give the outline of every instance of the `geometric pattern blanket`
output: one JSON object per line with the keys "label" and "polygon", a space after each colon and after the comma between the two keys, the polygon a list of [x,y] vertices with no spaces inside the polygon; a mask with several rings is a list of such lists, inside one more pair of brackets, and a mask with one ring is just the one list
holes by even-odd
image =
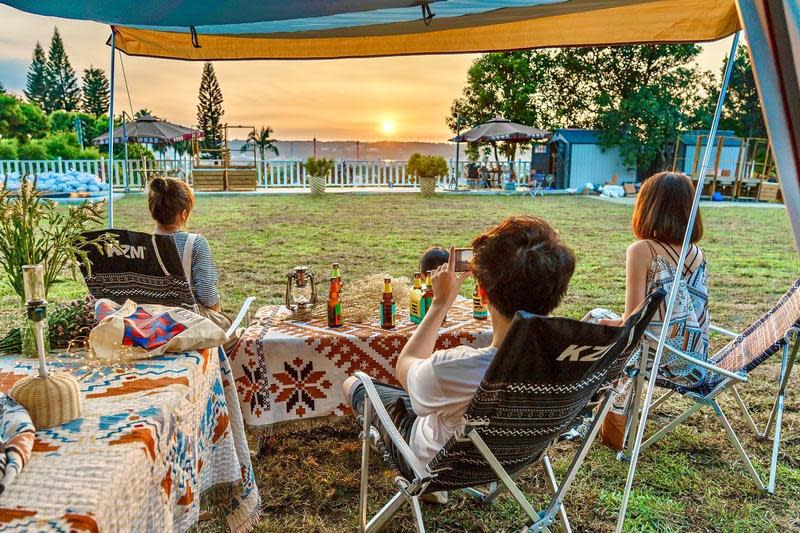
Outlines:
{"label": "geometric pattern blanket", "polygon": [[[342,392],[342,382],[357,371],[362,371],[379,381],[396,385],[395,366],[398,355],[418,326],[410,322],[407,311],[398,311],[395,329],[383,330],[378,323],[360,324],[345,321],[340,328],[328,328],[326,318],[307,321],[284,320],[290,313],[285,307],[272,305],[260,308],[230,357],[245,423],[249,427],[259,427],[268,433],[275,432],[282,424],[321,417],[344,416],[351,413]],[[472,316],[472,300],[459,297],[449,311],[439,333],[435,350],[467,345],[478,348],[487,347],[492,341],[491,320],[475,320]]]}
{"label": "geometric pattern blanket", "polygon": [[11,484],[30,459],[32,452],[35,428],[27,411],[9,395],[0,393],[0,495]]}
{"label": "geometric pattern blanket", "polygon": [[[86,366],[79,357],[53,356],[48,364],[51,371],[69,371],[78,378],[84,406],[80,418],[53,428],[36,431],[32,454],[26,467],[0,497],[0,531],[145,532],[187,532],[198,520],[204,493],[212,488],[231,531],[249,531],[259,520],[260,502],[228,361],[221,349],[165,355],[106,367]],[[9,391],[17,380],[38,370],[38,361],[14,356],[0,357],[0,390]]]}

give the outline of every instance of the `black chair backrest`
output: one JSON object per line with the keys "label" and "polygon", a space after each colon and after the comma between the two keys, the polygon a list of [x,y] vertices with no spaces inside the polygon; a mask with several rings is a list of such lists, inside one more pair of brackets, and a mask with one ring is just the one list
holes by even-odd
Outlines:
{"label": "black chair backrest", "polygon": [[90,293],[95,298],[106,298],[122,304],[129,299],[141,304],[155,304],[180,307],[195,311],[197,307],[191,288],[185,274],[173,237],[168,235],[155,235],[125,230],[112,229],[95,231],[84,233],[88,240],[106,233],[112,234],[119,245],[103,247],[100,251],[94,247],[87,247],[86,251],[91,264],[91,273],[82,267],[82,272]]}
{"label": "black chair backrest", "polygon": [[[465,415],[468,430],[477,431],[506,470],[512,475],[539,458],[546,449],[572,423],[598,390],[619,378],[626,363],[640,344],[643,333],[664,297],[664,291],[657,291],[620,327],[612,327],[564,318],[548,318],[522,312],[517,313],[505,340],[500,347]],[[482,456],[469,440],[452,437],[431,463],[430,470],[438,473],[425,491],[457,489],[493,481],[497,478]]]}

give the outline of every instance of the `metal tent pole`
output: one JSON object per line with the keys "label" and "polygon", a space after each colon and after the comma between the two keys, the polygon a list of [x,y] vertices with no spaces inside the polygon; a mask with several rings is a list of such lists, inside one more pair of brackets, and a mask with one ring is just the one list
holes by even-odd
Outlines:
{"label": "metal tent pole", "polygon": [[109,89],[110,91],[109,104],[108,147],[108,170],[107,174],[108,178],[108,225],[109,229],[113,228],[113,189],[114,157],[113,152],[114,144],[113,140],[114,94],[115,66],[115,34],[113,26],[112,28],[110,42],[111,49],[110,70],[109,75],[110,81]]}
{"label": "metal tent pole", "polygon": [[[669,327],[669,317],[671,317],[689,248],[701,197],[709,159],[717,131],[723,105],[727,91],[738,46],[740,34],[738,30],[734,35],[714,115],[702,159],[701,169],[698,176],[694,199],[682,245],[681,252],[675,270],[675,277],[667,299],[664,319],[652,365],[652,370],[648,383],[636,435],[630,460],[630,464],[615,531],[621,533],[623,527],[642,441],[646,425],[649,410],[654,392],[657,375]],[[641,357],[647,357],[644,352]]]}

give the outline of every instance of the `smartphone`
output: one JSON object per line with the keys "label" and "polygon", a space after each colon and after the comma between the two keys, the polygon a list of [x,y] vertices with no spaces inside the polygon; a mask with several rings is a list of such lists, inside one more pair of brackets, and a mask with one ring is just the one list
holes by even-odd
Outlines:
{"label": "smartphone", "polygon": [[471,271],[472,269],[473,252],[472,248],[458,248],[454,250],[455,256],[455,272],[464,272]]}

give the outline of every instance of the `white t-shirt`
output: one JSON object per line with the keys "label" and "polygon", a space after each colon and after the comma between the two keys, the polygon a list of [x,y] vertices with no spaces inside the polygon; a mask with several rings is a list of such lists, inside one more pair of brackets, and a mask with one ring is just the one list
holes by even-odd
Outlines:
{"label": "white t-shirt", "polygon": [[479,349],[466,346],[461,346],[435,352],[430,358],[417,362],[410,367],[407,381],[408,391],[412,407],[417,417],[411,430],[410,448],[424,465],[428,464],[460,426],[463,415],[467,409],[496,353],[496,348],[490,347]]}

